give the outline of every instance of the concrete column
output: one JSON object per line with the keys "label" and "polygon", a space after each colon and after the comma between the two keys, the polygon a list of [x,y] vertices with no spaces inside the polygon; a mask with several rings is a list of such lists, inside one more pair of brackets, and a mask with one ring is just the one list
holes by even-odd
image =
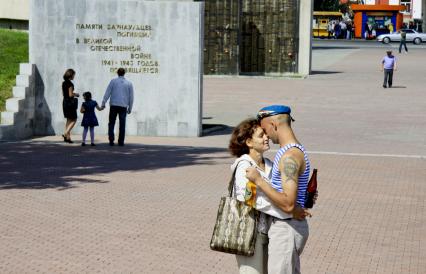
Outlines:
{"label": "concrete column", "polygon": [[426,32],[426,0],[419,0],[417,1],[422,1],[422,28],[423,32]]}
{"label": "concrete column", "polygon": [[313,1],[314,0],[300,0],[299,5],[299,43],[298,66],[298,73],[302,75],[309,75],[311,71],[311,64],[312,28]]}

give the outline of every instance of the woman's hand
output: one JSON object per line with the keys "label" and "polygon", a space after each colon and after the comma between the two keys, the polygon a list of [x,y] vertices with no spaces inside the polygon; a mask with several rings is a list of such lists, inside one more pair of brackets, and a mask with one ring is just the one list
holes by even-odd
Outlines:
{"label": "woman's hand", "polygon": [[79,93],[75,93],[74,91],[73,95],[76,97],[79,97]]}
{"label": "woman's hand", "polygon": [[246,177],[248,180],[257,184],[261,181],[261,176],[258,170],[254,167],[248,167],[246,170]]}

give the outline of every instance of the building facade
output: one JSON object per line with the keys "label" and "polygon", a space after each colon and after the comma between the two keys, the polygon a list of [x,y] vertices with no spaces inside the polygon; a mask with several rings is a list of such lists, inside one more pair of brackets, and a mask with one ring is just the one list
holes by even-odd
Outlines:
{"label": "building facade", "polygon": [[393,28],[393,32],[401,28],[403,21],[403,15],[400,11],[404,10],[404,6],[400,5],[386,5],[382,4],[368,5],[357,5],[355,4],[351,6],[354,15],[355,37],[358,38],[373,39],[380,34],[389,33]]}
{"label": "building facade", "polygon": [[0,28],[15,29],[21,29],[26,30],[28,29],[29,9],[29,0],[0,0]]}
{"label": "building facade", "polygon": [[[274,75],[297,74],[306,75],[310,73],[311,65],[312,0],[205,0],[205,23],[204,28],[205,32],[204,47],[204,73],[220,75],[226,74],[233,75]],[[28,29],[29,0],[0,0],[0,19],[1,27],[8,28]],[[188,0],[173,0],[177,1],[190,1]]]}
{"label": "building facade", "polygon": [[290,73],[299,73],[299,54],[300,37],[299,33],[300,9],[299,5],[301,1],[295,0],[206,0],[205,5],[204,74],[253,75],[280,75]]}
{"label": "building facade", "polygon": [[404,6],[404,10],[402,10],[404,22],[414,21],[414,20],[418,21],[423,20],[423,19],[425,15],[423,11],[424,11],[424,7],[426,4],[426,0],[365,0],[363,4],[370,5],[391,5],[393,6],[398,5],[402,5]]}

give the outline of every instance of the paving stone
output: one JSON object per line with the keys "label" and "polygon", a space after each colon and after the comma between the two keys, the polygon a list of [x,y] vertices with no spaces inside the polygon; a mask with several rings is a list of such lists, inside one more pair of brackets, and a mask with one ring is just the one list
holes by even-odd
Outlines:
{"label": "paving stone", "polygon": [[[348,54],[328,69],[343,73],[315,75],[306,80],[243,78],[210,78],[205,81],[205,117],[207,122],[228,125],[222,132],[213,132],[201,138],[127,137],[125,147],[109,147],[105,135],[96,135],[96,147],[81,147],[78,142],[81,136],[73,135],[76,144],[64,144],[58,136],[35,138],[29,141],[0,143],[0,273],[238,273],[234,256],[211,251],[209,244],[220,197],[225,194],[232,160],[227,151],[230,129],[265,104],[288,103],[294,107],[296,132],[310,152],[312,165],[319,169],[319,198],[309,220],[310,236],[302,256],[302,273],[423,273],[426,268],[426,227],[425,202],[426,154],[424,118],[423,82],[409,82],[410,79],[422,79],[424,70],[415,71],[413,64],[423,53],[415,50],[401,58],[398,79],[408,88],[383,91],[380,86],[381,73],[377,72],[377,61],[383,53],[376,49],[365,49]],[[273,146],[266,156],[272,158],[277,147]],[[426,65],[418,62],[418,69]]]}

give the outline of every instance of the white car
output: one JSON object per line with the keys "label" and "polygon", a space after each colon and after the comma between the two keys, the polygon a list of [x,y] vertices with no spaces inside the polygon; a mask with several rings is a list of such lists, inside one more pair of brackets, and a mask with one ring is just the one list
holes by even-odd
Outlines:
{"label": "white car", "polygon": [[406,41],[408,42],[412,42],[415,44],[421,44],[422,42],[426,42],[426,33],[420,33],[414,30],[410,29],[401,29],[400,31],[392,33],[379,35],[377,38],[377,41],[387,44],[391,42],[399,42],[401,39],[401,31],[407,32],[406,33]]}

